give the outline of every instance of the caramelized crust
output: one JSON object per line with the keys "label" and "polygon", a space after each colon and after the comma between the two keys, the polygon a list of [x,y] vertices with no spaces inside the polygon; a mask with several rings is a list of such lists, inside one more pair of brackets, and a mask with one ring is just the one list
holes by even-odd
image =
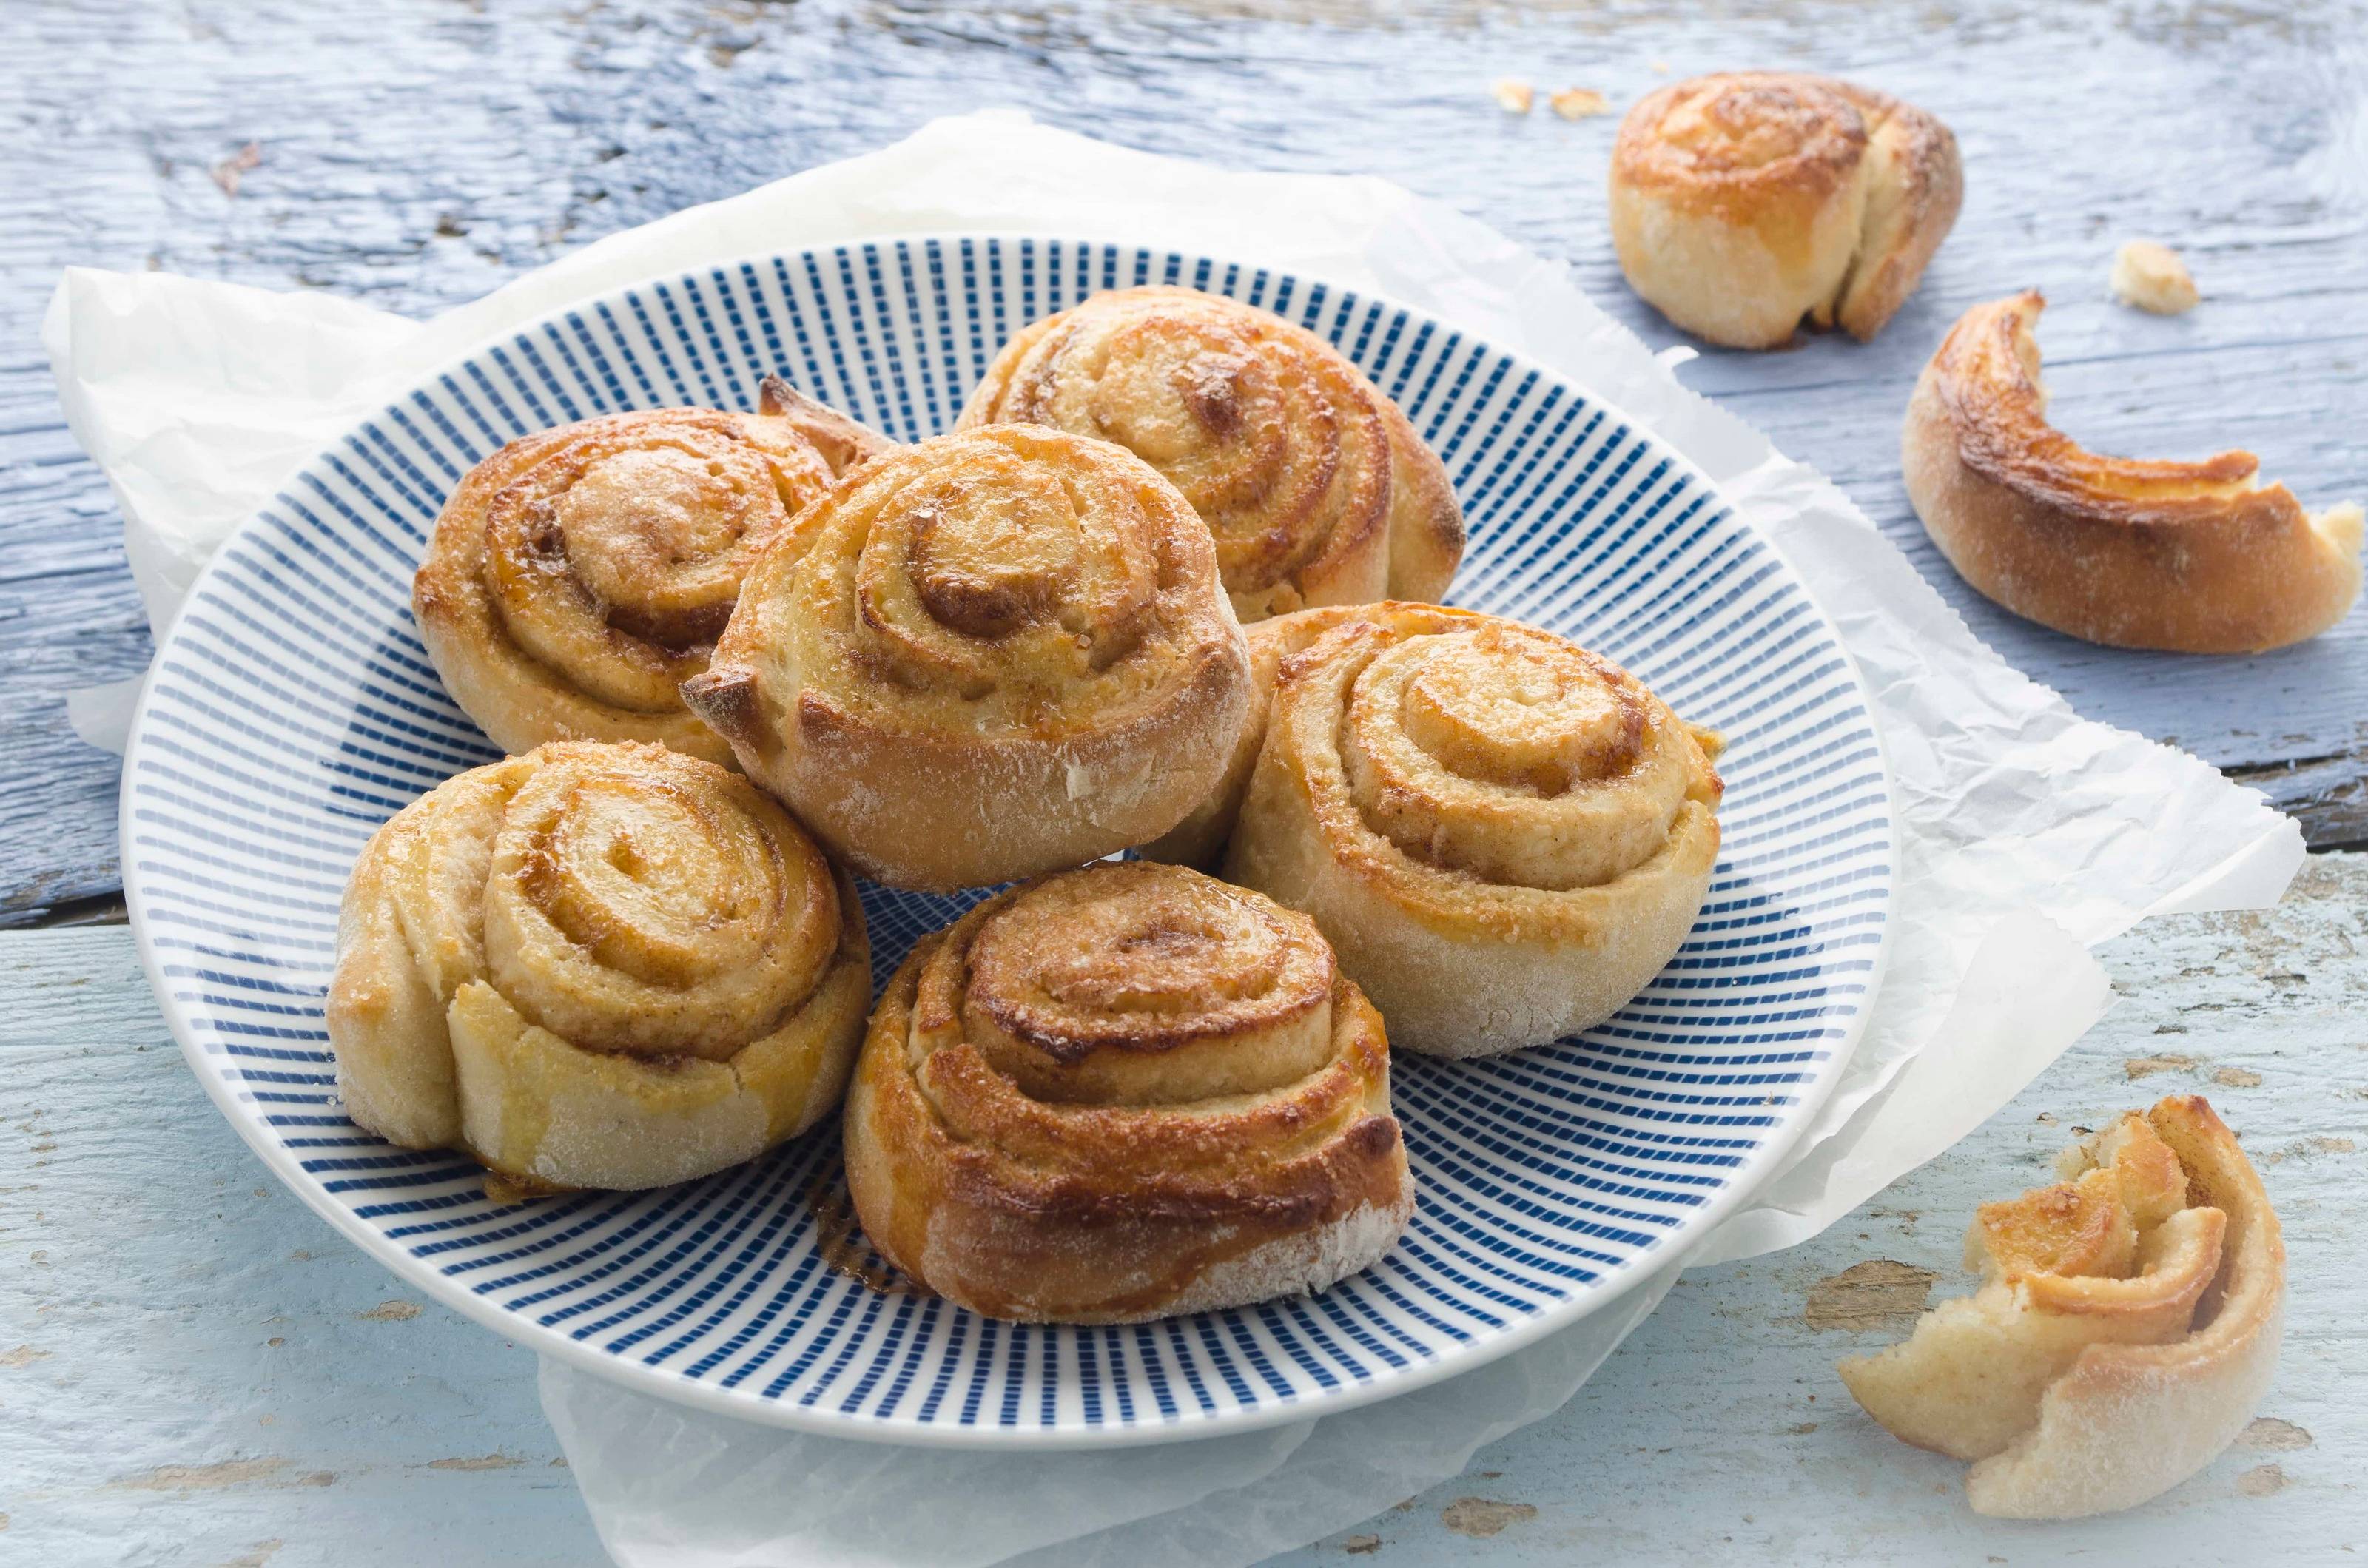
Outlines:
{"label": "caramelized crust", "polygon": [[896,886],[945,890],[990,883],[1088,860],[1168,830],[1216,778],[1247,698],[1243,637],[1219,587],[1208,534],[1177,490],[1140,460],[1109,443],[1030,426],[993,426],[940,437],[865,464],[811,508],[754,565],[708,674],[684,685],[683,699],[731,743],[741,765],[867,875]]}
{"label": "caramelized crust", "polygon": [[936,1291],[985,1314],[1025,1321],[1123,1322],[1234,1305],[1323,1286],[1369,1265],[1389,1248],[1411,1211],[1412,1193],[1397,1124],[1389,1108],[1387,1046],[1380,1020],[1307,920],[1256,894],[1180,869],[1136,862],[1099,864],[1005,892],[914,949],[876,1009],[848,1102],[846,1132],[849,1188],[867,1236],[894,1265]]}
{"label": "caramelized crust", "polygon": [[1038,424],[1116,441],[1147,460],[1176,484],[1211,528],[1225,588],[1244,623],[1312,605],[1438,597],[1452,578],[1464,545],[1463,522],[1442,466],[1394,403],[1324,340],[1269,312],[1187,289],[1147,287],[1109,292],[1026,327],[1002,349],[962,415],[962,427],[997,423]]}
{"label": "caramelized crust", "polygon": [[689,715],[677,695],[679,682],[703,670],[750,562],[834,478],[893,444],[773,378],[765,381],[757,415],[674,407],[599,417],[514,441],[469,471],[444,508],[415,584],[414,607],[424,642],[450,692],[496,743],[515,753],[556,739],[645,740],[728,764],[729,749]]}
{"label": "caramelized crust", "polygon": [[1226,852],[1225,876],[1313,915],[1354,979],[1377,999],[1403,1049],[1465,1056],[1547,1042],[1607,1018],[1668,961],[1690,930],[1706,891],[1720,839],[1715,812],[1723,790],[1702,738],[1625,672],[1553,634],[1498,618],[1418,605],[1388,604],[1275,634],[1304,646],[1281,659],[1264,736]]}
{"label": "caramelized crust", "polygon": [[1971,309],[1950,332],[1923,372],[1910,403],[1902,446],[1908,494],[1935,541],[1966,582],[2009,610],[2071,635],[2118,646],[2220,653],[2260,652],[2313,637],[2342,619],[2360,590],[2362,512],[2351,506],[2312,518],[2283,484],[2260,484],[2252,454],[2230,450],[2196,463],[2135,460],[2092,454],[2048,424],[2034,326],[2045,302],[2036,290]]}
{"label": "caramelized crust", "polygon": [[1611,193],[1614,244],[1632,286],[1679,326],[1712,341],[1740,347],[1770,347],[1789,340],[1804,315],[1820,327],[1838,324],[1862,342],[1879,332],[1912,291],[1953,222],[1962,200],[1962,166],[1952,135],[1938,119],[1910,105],[1848,82],[1801,74],[1749,72],[1708,75],[1668,85],[1637,103],[1623,120],[1613,152]]}
{"label": "caramelized crust", "polygon": [[1967,1260],[1987,1277],[1977,1292],[1929,1312],[1905,1345],[1840,1363],[1842,1380],[1870,1415],[1902,1439],[1975,1462],[1968,1474],[1968,1498],[1978,1512],[2014,1517],[2070,1517],[2129,1507],[2162,1493],[2211,1460],[2250,1416],[2274,1369],[2282,1311],[2284,1256],[2277,1221],[2257,1176],[2229,1131],[2200,1096],[2176,1096],[2123,1118],[2072,1153],[2070,1179],[1981,1210],[1968,1239]]}
{"label": "caramelized crust", "polygon": [[814,1124],[837,1103],[851,1067],[869,993],[868,944],[855,888],[782,809],[731,771],[653,744],[557,743],[458,776],[390,819],[367,846],[347,891],[326,1017],[342,1096],[354,1121],[404,1147],[457,1147],[526,1187],[643,1187],[684,1180],[740,1162]]}

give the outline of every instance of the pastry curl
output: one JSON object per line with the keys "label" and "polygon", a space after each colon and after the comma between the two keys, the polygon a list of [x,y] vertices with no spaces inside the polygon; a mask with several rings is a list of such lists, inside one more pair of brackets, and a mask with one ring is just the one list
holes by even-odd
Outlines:
{"label": "pastry curl", "polygon": [[1283,663],[1335,628],[1351,620],[1368,620],[1384,626],[1430,626],[1475,613],[1448,607],[1384,601],[1367,605],[1326,607],[1298,611],[1250,624],[1244,629],[1249,656],[1250,698],[1219,782],[1175,828],[1138,850],[1144,858],[1213,871],[1220,866],[1265,738],[1272,699]]}
{"label": "pastry curl", "polygon": [[1982,1208],[1967,1239],[1967,1264],[1987,1277],[1975,1294],[1933,1308],[1905,1344],[1839,1364],[1844,1383],[1867,1412],[1901,1439],[1972,1461],[1967,1495],[1976,1512],[2009,1517],[2066,1518],[2134,1507],[2188,1478],[2228,1445],[2252,1415],[2273,1373],[2282,1330],[2284,1258],[2280,1227],[2258,1176],[2233,1136],[2201,1096],[2172,1096],[2117,1122],[2067,1154],[2065,1182]]}
{"label": "pastry curl", "polygon": [[1380,1005],[1400,1048],[1454,1057],[1491,1053],[1554,1040],[1608,1018],[1668,961],[1691,929],[1706,892],[1719,843],[1714,740],[1685,724],[1628,673],[1551,633],[1494,617],[1413,605],[1384,605],[1372,616],[1346,618],[1282,662],[1262,745],[1225,854],[1225,876],[1312,915],[1339,953],[1343,967]]}
{"label": "pastry curl", "polygon": [[1151,286],[1109,292],[1024,328],[1000,352],[962,415],[961,424],[1033,423],[1116,441],[1149,461],[1179,488],[1211,529],[1225,589],[1244,623],[1308,606],[1399,598],[1435,599],[1445,591],[1463,551],[1464,522],[1442,465],[1396,406],[1326,341],[1267,312],[1187,289]]}
{"label": "pastry curl", "polygon": [[1631,286],[1679,326],[1713,342],[1743,348],[1769,348],[1788,342],[1804,315],[1820,327],[1838,324],[1861,342],[1878,334],[1911,293],[1954,221],[1962,201],[1962,170],[1954,137],[1937,118],[1885,95],[1837,79],[1791,73],[1750,72],[1708,75],[1671,84],[1641,99],[1624,118],[1615,143],[1611,172],[1611,216],[1614,245]]}
{"label": "pastry curl", "polygon": [[1131,861],[1091,866],[1005,892],[914,948],[876,1009],[847,1107],[848,1187],[867,1236],[890,1262],[939,1293],[992,1317],[1109,1324],[1234,1306],[1328,1285],[1383,1256],[1410,1218],[1413,1197],[1399,1127],[1390,1109],[1387,1046],[1381,1021],[1309,921],[1257,894],[1178,868]]}
{"label": "pastry curl", "polygon": [[2117,646],[2218,654],[2264,651],[2313,637],[2343,619],[2362,586],[2362,511],[2350,504],[2310,517],[2283,484],[2261,484],[2253,455],[2231,450],[2197,463],[2133,460],[2092,454],[2048,424],[2034,326],[2045,302],[2036,290],[1971,309],[1953,326],[1924,369],[1910,401],[1902,442],[1907,494],[1936,544],[1969,585],[2012,612],[2073,636]]}
{"label": "pastry curl", "polygon": [[361,854],[345,896],[326,1022],[347,1112],[358,1124],[407,1148],[461,1148],[493,1171],[543,1187],[643,1188],[682,1181],[737,1164],[812,1126],[837,1106],[853,1063],[870,994],[868,941],[856,890],[787,813],[737,774],[651,744],[554,743],[453,778],[390,819]]}
{"label": "pastry curl", "polygon": [[940,437],[872,461],[839,484],[754,565],[707,674],[685,684],[684,699],[731,744],[743,767],[865,874],[896,886],[941,890],[991,883],[1082,862],[1150,839],[1170,828],[1215,781],[1247,699],[1242,633],[1220,590],[1208,534],[1177,490],[1140,460],[1109,443],[1034,427],[994,426]]}
{"label": "pastry curl", "polygon": [[751,560],[838,475],[894,444],[768,377],[756,415],[671,407],[598,417],[513,441],[469,471],[444,508],[414,585],[414,608],[424,642],[453,699],[504,749],[519,753],[550,739],[645,740],[728,764],[729,749],[687,712],[677,693],[681,681],[702,671]]}

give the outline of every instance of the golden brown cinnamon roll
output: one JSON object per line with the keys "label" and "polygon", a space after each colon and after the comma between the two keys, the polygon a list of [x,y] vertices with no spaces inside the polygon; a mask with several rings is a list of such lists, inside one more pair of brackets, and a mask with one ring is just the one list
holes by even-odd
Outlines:
{"label": "golden brown cinnamon roll", "polygon": [[1641,99],[1624,118],[1613,150],[1610,212],[1615,247],[1631,286],[1679,326],[1715,343],[1751,349],[1787,342],[1804,315],[1821,327],[1838,324],[1861,342],[1879,332],[1912,291],[1957,216],[1964,187],[1956,142],[1942,122],[1915,107],[1846,81],[1791,73],[1748,72],[1708,75],[1671,84]]}
{"label": "golden brown cinnamon roll", "polygon": [[849,1188],[867,1237],[893,1264],[939,1293],[988,1315],[1027,1321],[1110,1323],[1227,1307],[1326,1286],[1382,1257],[1410,1218],[1413,1196],[1398,1125],[1390,1110],[1387,1047],[1381,1021],[1309,921],[1257,894],[1178,868],[1131,861],[1093,866],[1008,890],[915,947],[875,1011],[848,1100],[845,1130]]}
{"label": "golden brown cinnamon roll", "polygon": [[1183,288],[1147,287],[1108,292],[1026,327],[1003,348],[962,415],[961,424],[1034,423],[1112,440],[1142,456],[1177,484],[1211,528],[1224,585],[1243,622],[1314,605],[1437,598],[1451,582],[1465,542],[1462,514],[1441,464],[1395,404],[1326,341],[1267,312]]}
{"label": "golden brown cinnamon roll", "polygon": [[1374,998],[1400,1048],[1457,1057],[1496,1052],[1554,1040],[1608,1018],[1668,961],[1690,930],[1704,898],[1720,841],[1715,811],[1723,790],[1706,741],[1624,671],[1553,634],[1496,617],[1394,604],[1381,617],[1347,619],[1282,662],[1263,744],[1226,852],[1225,876],[1315,917],[1350,975]]}
{"label": "golden brown cinnamon roll", "polygon": [[2362,585],[2362,511],[2353,504],[2309,516],[2284,484],[2261,483],[2253,454],[2232,450],[2198,462],[2133,460],[2091,453],[2048,424],[2034,326],[2045,302],[2035,290],[1969,310],[1951,330],[1919,377],[1903,432],[1903,466],[1908,495],[1936,544],[1968,584],[2009,610],[2065,633],[2106,644],[2192,653],[2245,653],[2286,645],[2326,631],[2347,614]]}
{"label": "golden brown cinnamon roll", "polygon": [[423,640],[450,693],[498,745],[515,753],[553,739],[646,740],[727,764],[729,749],[682,707],[679,682],[703,670],[753,557],[842,473],[894,443],[768,377],[755,415],[689,408],[657,409],[594,418],[512,442],[470,470],[444,508],[415,583],[414,608]]}
{"label": "golden brown cinnamon roll", "polygon": [[990,883],[1077,863],[1151,839],[1173,825],[1214,783],[1247,700],[1243,637],[1219,586],[1208,535],[1175,487],[1122,448],[1048,429],[1003,426],[939,437],[871,462],[840,484],[754,565],[707,674],[685,685],[684,699],[731,743],[743,766],[865,874],[897,886],[939,890]]}
{"label": "golden brown cinnamon roll", "polygon": [[641,1188],[686,1180],[743,1161],[811,1126],[837,1106],[859,1045],[870,989],[867,934],[854,887],[785,812],[736,773],[647,744],[555,743],[458,776],[397,813],[375,835],[356,866],[345,900],[326,1022],[347,1112],[359,1124],[406,1148],[461,1148],[494,1171],[554,1187]]}
{"label": "golden brown cinnamon roll", "polygon": [[1981,1208],[1966,1241],[1966,1264],[1986,1276],[1975,1293],[1928,1311],[1906,1343],[1839,1364],[1844,1383],[1871,1415],[1903,1440],[1971,1461],[1967,1495],[1977,1513],[2024,1518],[2074,1517],[2135,1506],[2186,1479],[2227,1446],[2252,1415],[2273,1374],[2282,1332],[2285,1263],[2280,1225],[2260,1179],[2231,1132],[2201,1096],[2171,1096],[2114,1123],[2066,1154],[2063,1182]]}

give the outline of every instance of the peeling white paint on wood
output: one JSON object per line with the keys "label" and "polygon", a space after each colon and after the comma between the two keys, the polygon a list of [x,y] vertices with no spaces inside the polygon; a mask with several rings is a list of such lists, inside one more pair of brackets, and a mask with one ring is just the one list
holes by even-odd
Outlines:
{"label": "peeling white paint on wood", "polygon": [[[1566,1409],[1478,1454],[1469,1473],[1281,1562],[1303,1568],[1366,1556],[1415,1568],[1462,1563],[1948,1561],[2308,1560],[2367,1544],[2368,1336],[2356,1302],[2368,1187],[2368,957],[2360,948],[2368,856],[2314,858],[2284,906],[2269,913],[2162,919],[2107,951],[2123,1003],[2044,1079],[1973,1136],[1803,1248],[1690,1275]],[[277,1186],[213,1110],[171,1046],[120,928],[0,934],[0,1560],[49,1565],[269,1562],[273,1568],[595,1564],[599,1551],[534,1398],[532,1357],[438,1306],[424,1307]],[[1932,1270],[1934,1299],[1964,1290],[1959,1241],[1975,1205],[2049,1179],[2056,1150],[2117,1112],[2186,1088],[2207,1093],[2260,1165],[2285,1227],[2292,1273],[2284,1364],[2259,1421],[2203,1474],[2148,1507],[2112,1518],[2046,1528],[1979,1520],[1963,1504],[1960,1465],[1896,1443],[1858,1413],[1832,1372],[1833,1360],[1904,1333],[1905,1310],[1811,1313],[1821,1283],[1875,1260],[1883,1306],[1906,1307],[1901,1282]]]}

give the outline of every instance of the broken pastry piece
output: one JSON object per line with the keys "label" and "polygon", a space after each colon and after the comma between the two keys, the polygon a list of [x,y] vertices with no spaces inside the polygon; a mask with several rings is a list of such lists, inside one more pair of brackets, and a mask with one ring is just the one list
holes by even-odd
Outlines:
{"label": "broken pastry piece", "polygon": [[1945,124],[1918,108],[1854,84],[1802,74],[1751,72],[1700,76],[1664,86],[1635,104],[1619,128],[1611,171],[1611,220],[1615,248],[1631,286],[1679,327],[1717,344],[1763,349],[1787,343],[1804,315],[1821,327],[1838,324],[1861,342],[1875,335],[1905,301],[1955,220],[1963,197],[1962,169],[1956,142]]}
{"label": "broken pastry piece", "polygon": [[2177,253],[2155,241],[2135,240],[2125,243],[2117,252],[2109,278],[2110,289],[2121,301],[2151,313],[2168,315],[2183,313],[2200,302],[2200,292],[2189,269]]}
{"label": "broken pastry piece", "polygon": [[2168,1491],[2221,1453],[2251,1416],[2273,1373],[2281,1335],[2285,1267],[2280,1228],[2258,1176],[2230,1132],[2202,1096],[2169,1096],[2144,1114],[2132,1111],[2064,1156],[2061,1183],[1982,1208],[1967,1237],[1967,1265],[1986,1276],[1975,1294],[1934,1307],[1903,1345],[1839,1364],[1844,1384],[1873,1417],[1904,1441],[1972,1461],[1967,1496],[1976,1513],[2009,1517],[2063,1519],[2129,1508]]}
{"label": "broken pastry piece", "polygon": [[2253,455],[2231,450],[2198,462],[2143,460],[2093,454],[2049,425],[2033,328],[2045,302],[2036,290],[1968,310],[1949,333],[1922,373],[1910,403],[1902,439],[1907,494],[1937,545],[1968,584],[2009,610],[2072,636],[2115,646],[2209,653],[2255,653],[2303,641],[2328,629],[2346,614],[2362,586],[2362,511],[2351,504],[2309,516],[2284,484],[2260,483]]}

